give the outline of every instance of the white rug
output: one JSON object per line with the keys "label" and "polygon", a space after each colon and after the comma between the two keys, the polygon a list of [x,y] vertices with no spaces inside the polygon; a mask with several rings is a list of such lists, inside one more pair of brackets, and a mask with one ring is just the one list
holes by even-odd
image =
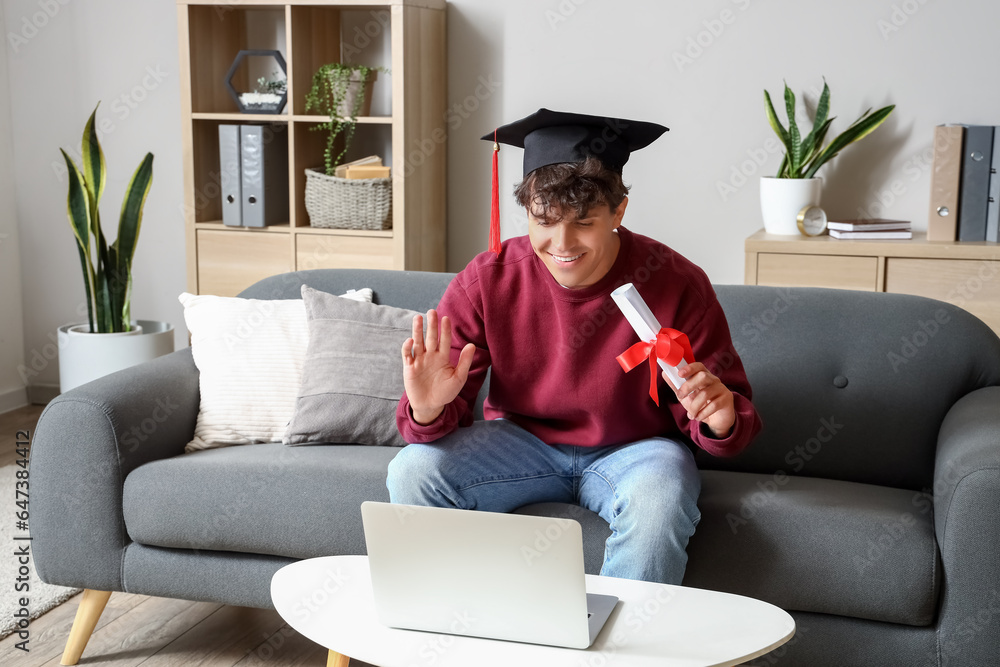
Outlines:
{"label": "white rug", "polygon": [[[28,564],[27,582],[18,582],[20,563],[16,554],[23,545],[32,545],[30,540],[15,540],[14,537],[23,537],[29,535],[26,531],[17,529],[17,513],[23,510],[14,503],[20,499],[15,497],[16,471],[23,469],[16,465],[0,466],[0,500],[5,506],[0,512],[0,588],[0,639],[17,629],[17,619],[13,616],[22,608],[18,601],[25,596],[29,602],[27,607],[30,618],[34,619],[82,590],[43,583],[35,570],[33,556]],[[28,583],[28,591],[16,591],[18,583]],[[31,489],[29,476],[29,523],[31,507],[30,500]]]}

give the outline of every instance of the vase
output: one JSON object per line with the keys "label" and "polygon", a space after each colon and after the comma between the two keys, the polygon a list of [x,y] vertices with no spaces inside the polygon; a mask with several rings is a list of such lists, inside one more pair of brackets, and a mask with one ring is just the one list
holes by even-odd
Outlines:
{"label": "vase", "polygon": [[760,183],[761,210],[766,233],[781,235],[800,235],[797,222],[797,216],[804,207],[811,205],[819,205],[821,196],[822,178],[799,179],[762,177]]}
{"label": "vase", "polygon": [[[355,105],[359,96],[363,96],[358,109],[357,117],[370,115],[373,87],[378,74],[378,70],[371,70],[367,81],[363,80],[360,72],[355,70],[350,75],[344,96],[336,110],[337,116],[341,118],[352,118]],[[343,75],[337,72],[330,72],[331,79]]]}
{"label": "vase", "polygon": [[90,333],[88,323],[65,325],[58,328],[60,393],[62,393],[103,376],[155,358],[174,351],[174,329],[170,323],[148,320],[138,320],[133,323],[133,331],[114,333]]}

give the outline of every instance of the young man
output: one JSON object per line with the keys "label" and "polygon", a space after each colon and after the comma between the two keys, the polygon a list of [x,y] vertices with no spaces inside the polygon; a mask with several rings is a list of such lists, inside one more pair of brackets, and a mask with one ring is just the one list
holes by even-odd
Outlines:
{"label": "young man", "polygon": [[[528,214],[529,235],[506,240],[500,252],[480,253],[449,285],[436,311],[428,311],[426,339],[421,315],[414,318],[413,335],[402,347],[405,393],[396,412],[399,430],[408,443],[389,465],[387,484],[392,502],[506,512],[531,503],[554,501],[576,503],[597,513],[611,525],[601,575],[680,584],[686,564],[686,546],[701,516],[696,505],[701,483],[687,440],[718,457],[738,454],[761,429],[744,370],[732,344],[726,319],[705,273],[665,245],[621,227],[629,199],[620,174],[630,152],[646,146],[668,129],[661,125],[542,110],[483,138],[524,147],[524,179],[514,194]],[[647,365],[625,374],[615,358],[639,339],[609,295],[626,282],[633,282],[661,325],[687,334],[696,360],[681,370],[682,386],[673,388],[663,375],[658,406],[651,398]],[[472,409],[488,369],[492,370],[484,421],[473,421]]]}

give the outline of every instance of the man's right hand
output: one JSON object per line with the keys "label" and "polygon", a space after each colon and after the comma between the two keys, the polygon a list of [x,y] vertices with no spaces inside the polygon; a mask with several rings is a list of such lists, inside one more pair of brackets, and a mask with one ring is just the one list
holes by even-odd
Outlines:
{"label": "man's right hand", "polygon": [[441,413],[445,406],[456,398],[466,382],[475,351],[475,344],[469,343],[461,350],[457,366],[451,366],[450,359],[452,331],[450,317],[441,317],[439,333],[438,313],[432,309],[427,312],[428,332],[425,340],[423,333],[423,319],[421,315],[414,316],[412,334],[402,345],[404,386],[415,422],[424,425],[433,422]]}

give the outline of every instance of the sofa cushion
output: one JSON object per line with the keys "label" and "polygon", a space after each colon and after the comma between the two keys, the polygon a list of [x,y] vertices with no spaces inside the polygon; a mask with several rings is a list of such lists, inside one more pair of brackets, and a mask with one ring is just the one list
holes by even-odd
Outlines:
{"label": "sofa cushion", "polygon": [[330,555],[365,553],[360,507],[364,500],[389,501],[385,482],[387,465],[398,449],[350,445],[299,447],[288,447],[276,442],[251,447],[210,449],[148,463],[135,469],[124,481],[123,506],[126,529],[132,540],[146,545],[187,549],[242,552],[302,558]]}
{"label": "sofa cushion", "polygon": [[[374,290],[373,303],[411,309],[422,313],[437,307],[444,292],[456,274],[422,271],[410,271],[367,269],[316,269],[285,273],[263,279],[243,291],[239,296],[245,298],[268,299],[298,299],[303,285],[325,292],[339,294],[358,285],[364,285]],[[475,419],[482,419],[484,401],[489,392],[490,374],[487,370],[487,376],[481,388],[473,410]]]}
{"label": "sofa cushion", "polygon": [[[925,495],[884,487],[828,480],[703,470],[700,524],[688,547],[689,558],[685,585],[757,597],[787,609],[922,626],[932,623],[941,584],[930,502]],[[135,469],[126,479],[123,500],[126,529],[132,540],[146,545],[171,548],[252,553],[302,558],[326,555],[366,553],[359,507],[364,500],[387,501],[386,467],[398,449],[352,445],[292,447],[271,443],[248,448],[208,450],[148,463]],[[565,506],[523,508],[527,512],[577,517],[584,526],[585,551],[592,566],[608,535],[607,525],[585,511]]]}
{"label": "sofa cushion", "polygon": [[[126,528],[131,540],[146,546],[212,552],[235,552],[303,558],[331,555],[366,553],[359,505],[366,500],[389,501],[385,483],[387,465],[399,450],[392,448],[343,445],[288,447],[269,442],[239,451],[231,448],[213,449],[148,463],[135,469],[125,481],[123,499]],[[611,534],[607,524],[596,514],[578,506],[561,503],[539,503],[520,508],[517,513],[575,519],[583,525],[585,562],[588,573],[598,574],[603,561],[605,540]]]}
{"label": "sofa cushion", "polygon": [[309,332],[309,340],[302,371],[302,380],[292,417],[284,437],[285,444],[347,443],[402,446],[406,445],[396,426],[395,414],[403,391],[403,363],[400,352],[402,344],[412,333],[415,311],[387,306],[351,301],[302,285],[302,295]]}
{"label": "sofa cushion", "polygon": [[932,505],[928,496],[915,492],[856,483],[785,476],[715,471],[702,471],[702,491],[699,504],[703,517],[688,547],[689,563],[683,584],[760,598],[790,611],[815,612],[925,627],[933,622],[940,588],[940,566],[934,534]]}
{"label": "sofa cushion", "polygon": [[[300,387],[308,337],[305,309],[301,300],[264,300],[183,293],[179,297],[190,334],[192,354],[199,370],[200,408],[194,436],[187,446],[187,451],[223,446],[262,443],[281,439],[293,412],[297,393]],[[373,294],[371,289],[352,290],[342,296],[348,299],[371,302]]]}

